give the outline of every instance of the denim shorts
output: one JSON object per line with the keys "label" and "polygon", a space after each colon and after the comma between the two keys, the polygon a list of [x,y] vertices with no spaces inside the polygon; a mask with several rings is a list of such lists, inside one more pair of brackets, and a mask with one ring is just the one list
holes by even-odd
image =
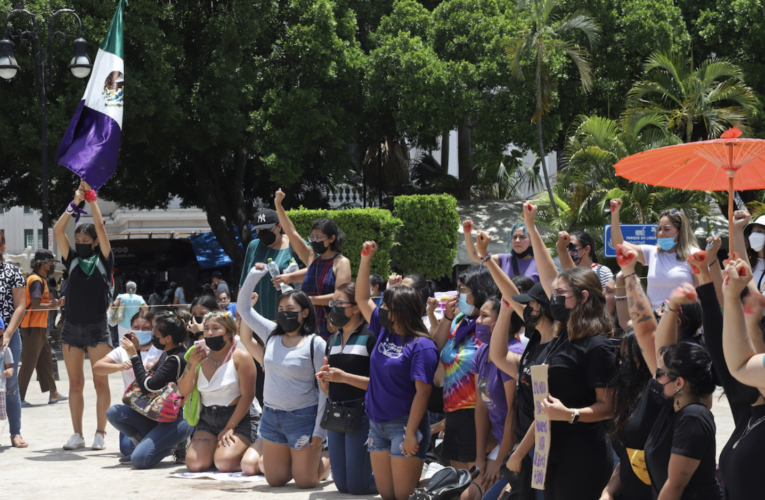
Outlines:
{"label": "denim shorts", "polygon": [[293,449],[298,450],[311,444],[319,405],[309,407],[292,411],[284,411],[265,407],[260,429],[260,435],[263,439],[277,444],[286,445]]}
{"label": "denim shorts", "polygon": [[106,317],[102,322],[87,324],[74,324],[66,320],[61,331],[61,342],[71,347],[75,347],[83,350],[94,347],[100,344],[107,344],[111,346],[111,334],[107,326]]}
{"label": "denim shorts", "polygon": [[[407,416],[381,423],[370,422],[370,427],[368,445],[368,451],[370,452],[390,450],[390,457],[406,457],[403,451],[403,445],[405,437],[405,432],[409,417]],[[421,434],[417,456],[420,460],[425,461],[430,440],[430,428],[427,413],[419,424],[418,430]]]}
{"label": "denim shorts", "polygon": [[[203,431],[211,434],[217,437],[223,430],[228,423],[235,410],[237,405],[231,406],[213,406],[207,407],[203,406],[195,432]],[[255,409],[251,406],[248,413],[243,417],[234,431],[234,434],[239,436],[250,444],[255,441],[258,433],[258,427],[260,423],[260,416]]]}

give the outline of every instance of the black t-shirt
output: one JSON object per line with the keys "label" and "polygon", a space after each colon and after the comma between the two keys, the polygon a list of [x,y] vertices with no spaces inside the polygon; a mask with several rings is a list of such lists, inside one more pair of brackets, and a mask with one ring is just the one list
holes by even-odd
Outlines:
{"label": "black t-shirt", "polygon": [[[334,335],[328,340],[325,355],[327,355],[330,366],[338,368],[350,374],[366,377],[370,375],[370,356],[376,346],[376,336],[368,327],[367,323],[362,323],[350,336],[343,347],[341,334]],[[329,397],[330,401],[341,402],[365,399],[366,394],[365,390],[343,383],[329,383]]]}
{"label": "black t-shirt", "polygon": [[613,439],[612,445],[620,460],[620,479],[622,486],[619,500],[647,500],[652,498],[651,485],[643,482],[634,472],[627,452],[627,448],[635,450],[644,450],[649,435],[662,408],[646,389],[640,399],[630,419],[622,429],[621,439]]}
{"label": "black t-shirt", "polygon": [[182,345],[169,351],[163,352],[156,364],[156,369],[147,373],[143,365],[140,355],[131,358],[136,381],[143,394],[148,394],[162,390],[170,382],[177,383],[186,366],[185,356],[186,350]]}
{"label": "black t-shirt", "polygon": [[[564,330],[560,335],[551,342],[548,350],[549,360],[548,382],[550,395],[559,399],[567,408],[578,409],[591,406],[597,401],[596,390],[610,387],[616,377],[615,350],[609,339],[601,334],[572,341],[568,340],[568,331]],[[552,441],[554,447],[556,437],[575,432],[590,430],[601,425],[601,423],[579,423],[572,425],[565,421],[555,421],[551,423]]]}
{"label": "black t-shirt", "polygon": [[534,407],[533,392],[531,382],[531,367],[541,364],[545,358],[549,347],[552,343],[541,344],[541,336],[539,332],[535,330],[532,334],[521,358],[519,365],[519,371],[517,375],[516,390],[516,399],[517,403],[514,429],[518,443],[522,440],[531,425],[534,421]]}
{"label": "black t-shirt", "polygon": [[651,481],[654,498],[657,498],[668,477],[668,470],[671,453],[701,461],[698,467],[692,476],[681,497],[682,500],[722,500],[723,494],[716,478],[716,464],[715,459],[716,451],[715,436],[716,428],[712,412],[701,403],[693,403],[676,412],[669,406],[663,407],[646,443],[645,452],[646,462]]}
{"label": "black t-shirt", "polygon": [[[66,302],[66,321],[79,325],[100,323],[106,321],[106,311],[109,305],[107,296],[111,279],[114,262],[114,256],[112,251],[106,260],[98,247],[96,249],[97,254],[106,271],[106,277],[96,268],[91,276],[87,276],[78,264],[69,275]],[[72,260],[78,256],[75,250],[70,247],[68,256],[63,263],[67,270],[70,267]]]}
{"label": "black t-shirt", "polygon": [[[725,497],[729,500],[746,500],[764,497],[763,488],[760,475],[765,471],[765,455],[762,448],[765,441],[765,405],[751,406],[751,418],[745,419],[741,424],[737,423],[735,431],[721,452],[719,464],[720,470],[725,487]],[[750,431],[744,436],[747,426],[751,426]]]}

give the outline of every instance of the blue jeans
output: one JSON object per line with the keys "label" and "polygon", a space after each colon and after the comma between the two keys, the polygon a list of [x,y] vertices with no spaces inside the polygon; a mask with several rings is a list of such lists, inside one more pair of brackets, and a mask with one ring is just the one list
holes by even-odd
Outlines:
{"label": "blue jeans", "polygon": [[318,408],[318,404],[306,408],[290,411],[277,410],[268,407],[264,408],[260,423],[259,436],[266,440],[276,444],[287,445],[292,449],[297,450],[311,444]]}
{"label": "blue jeans", "polygon": [[194,427],[189,426],[187,422],[183,417],[182,409],[174,423],[159,423],[139,414],[126,405],[114,405],[107,412],[107,420],[118,430],[133,441],[136,445],[132,453],[131,463],[135,469],[145,469],[152,468],[172,452],[173,448],[187,439],[194,431]]}
{"label": "blue jeans", "polygon": [[363,415],[359,429],[356,433],[341,433],[328,431],[329,456],[332,469],[333,479],[338,490],[342,493],[348,493],[354,495],[371,495],[377,493],[372,472],[370,456],[366,448],[370,426],[368,417]]}
{"label": "blue jeans", "polygon": [[13,365],[14,371],[12,377],[6,380],[6,403],[11,437],[20,435],[21,423],[21,403],[18,380],[18,369],[21,356],[22,344],[18,329],[12,336],[9,344],[9,348],[13,357]]}
{"label": "blue jeans", "polygon": [[131,439],[126,436],[121,432],[119,434],[119,444],[120,452],[125,456],[130,456],[135,448],[136,446],[131,440]]}
{"label": "blue jeans", "polygon": [[482,500],[497,500],[499,497],[503,489],[508,485],[508,481],[503,477],[484,493]]}
{"label": "blue jeans", "polygon": [[[406,427],[408,423],[408,416],[404,416],[393,420],[382,423],[371,422],[370,425],[368,452],[379,451],[389,451],[390,457],[405,457],[403,450],[403,443],[405,439]],[[420,435],[419,448],[416,456],[422,461],[425,461],[430,440],[430,427],[427,411],[417,428]]]}

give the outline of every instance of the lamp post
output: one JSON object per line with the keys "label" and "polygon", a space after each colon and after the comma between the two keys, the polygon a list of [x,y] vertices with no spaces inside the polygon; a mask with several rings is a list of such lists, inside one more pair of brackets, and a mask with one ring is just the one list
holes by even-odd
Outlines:
{"label": "lamp post", "polygon": [[[43,229],[43,248],[49,248],[48,233],[49,223],[47,153],[48,142],[47,137],[47,93],[51,88],[50,76],[52,69],[52,49],[54,37],[60,37],[59,43],[63,43],[70,34],[69,30],[53,31],[54,20],[61,14],[71,14],[77,21],[77,35],[74,41],[74,55],[68,67],[76,78],[86,78],[90,73],[93,64],[87,54],[87,42],[82,36],[82,22],[73,9],[61,9],[53,13],[48,22],[48,48],[41,47],[37,16],[26,9],[22,0],[14,8],[6,18],[3,38],[0,42],[0,78],[12,79],[20,68],[14,55],[14,44],[11,38],[18,38],[23,46],[29,44],[31,39],[33,54],[35,58],[35,87],[40,91],[41,101],[41,131],[42,207]],[[8,26],[12,16],[25,14],[31,22],[31,30],[14,29]]]}

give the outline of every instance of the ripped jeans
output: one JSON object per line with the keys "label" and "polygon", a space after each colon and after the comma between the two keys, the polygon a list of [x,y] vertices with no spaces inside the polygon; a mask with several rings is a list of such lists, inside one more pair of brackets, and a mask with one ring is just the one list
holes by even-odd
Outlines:
{"label": "ripped jeans", "polygon": [[317,417],[318,405],[292,411],[283,411],[265,407],[262,415],[259,432],[261,437],[266,440],[278,444],[287,445],[293,449],[298,450],[311,443]]}

